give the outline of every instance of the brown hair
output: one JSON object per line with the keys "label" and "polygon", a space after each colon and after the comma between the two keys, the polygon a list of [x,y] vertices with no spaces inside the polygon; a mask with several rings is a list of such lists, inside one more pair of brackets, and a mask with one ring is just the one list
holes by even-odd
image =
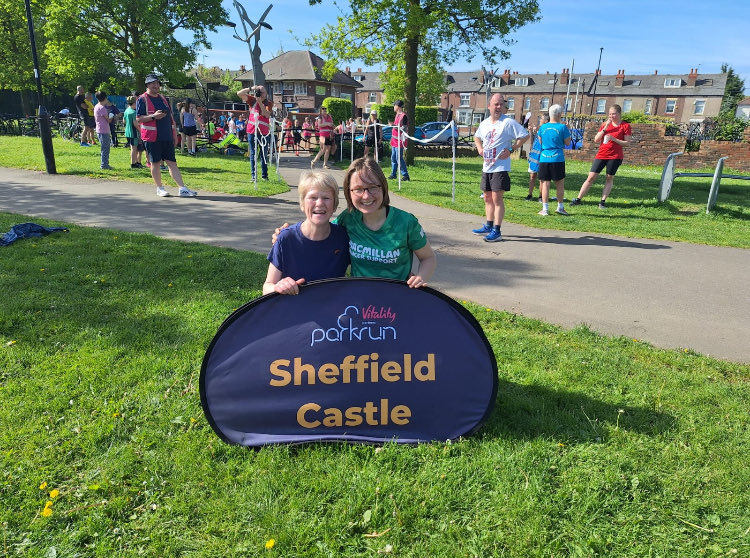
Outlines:
{"label": "brown hair", "polygon": [[374,161],[374,159],[367,157],[363,157],[352,161],[347,171],[343,183],[344,195],[347,202],[347,209],[351,212],[354,208],[350,187],[351,177],[356,173],[367,174],[374,178],[375,183],[381,186],[383,193],[383,199],[381,207],[387,207],[390,203],[388,189],[388,182],[379,164]]}

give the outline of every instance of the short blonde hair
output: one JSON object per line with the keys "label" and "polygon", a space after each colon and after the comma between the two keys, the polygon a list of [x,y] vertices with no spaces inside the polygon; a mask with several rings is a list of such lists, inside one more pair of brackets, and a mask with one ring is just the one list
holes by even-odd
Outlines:
{"label": "short blonde hair", "polygon": [[332,175],[322,171],[308,171],[302,173],[298,187],[300,207],[303,207],[303,202],[308,192],[314,189],[328,189],[333,196],[334,204],[334,210],[338,207],[339,201],[339,188],[335,179]]}

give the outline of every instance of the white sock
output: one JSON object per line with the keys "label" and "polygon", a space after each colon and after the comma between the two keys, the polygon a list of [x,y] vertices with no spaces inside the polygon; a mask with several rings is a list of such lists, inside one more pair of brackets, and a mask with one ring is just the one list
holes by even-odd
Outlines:
{"label": "white sock", "polygon": [[558,204],[557,209],[559,210],[563,210],[564,208],[564,204],[562,202],[558,202]]}
{"label": "white sock", "polygon": [[548,203],[543,203],[543,210],[548,210]]}

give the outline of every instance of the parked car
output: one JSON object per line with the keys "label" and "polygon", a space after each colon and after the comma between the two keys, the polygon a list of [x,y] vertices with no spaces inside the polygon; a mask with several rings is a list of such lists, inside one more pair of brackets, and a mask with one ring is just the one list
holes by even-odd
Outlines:
{"label": "parked car", "polygon": [[446,129],[444,128],[450,124],[447,122],[428,122],[419,127],[422,131],[426,139],[433,140],[429,143],[444,144],[451,144],[451,135],[456,142],[460,136],[456,127],[452,130],[452,134],[450,128]]}
{"label": "parked car", "polygon": [[[382,136],[384,140],[389,141],[391,140],[393,126],[385,126],[383,129]],[[419,127],[415,127],[415,133],[414,137],[418,139],[425,139],[425,132]]]}

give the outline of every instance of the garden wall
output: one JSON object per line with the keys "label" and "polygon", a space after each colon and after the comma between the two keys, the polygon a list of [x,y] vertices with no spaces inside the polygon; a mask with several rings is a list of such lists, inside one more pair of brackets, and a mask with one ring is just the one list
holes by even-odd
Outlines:
{"label": "garden wall", "polygon": [[[686,140],[680,136],[665,136],[666,125],[657,123],[651,124],[640,123],[631,125],[633,136],[633,143],[626,147],[624,163],[630,165],[648,165],[663,166],[669,154],[684,151]],[[726,156],[730,157],[725,161],[725,168],[743,172],[750,172],[750,126],[744,132],[743,142],[702,140],[698,151],[685,153],[677,159],[677,167],[695,169],[705,167],[714,168],[719,158]],[[593,161],[599,145],[592,140],[601,124],[596,122],[587,122],[584,129],[582,150],[566,151],[566,159],[574,160]]]}

